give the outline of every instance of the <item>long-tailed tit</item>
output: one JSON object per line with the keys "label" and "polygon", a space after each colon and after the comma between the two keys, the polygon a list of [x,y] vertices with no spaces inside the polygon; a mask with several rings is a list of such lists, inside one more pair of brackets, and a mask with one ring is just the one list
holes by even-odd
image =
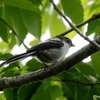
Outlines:
{"label": "long-tailed tit", "polygon": [[29,49],[24,53],[17,55],[14,56],[5,60],[4,62],[0,64],[0,66],[4,66],[3,65],[12,63],[20,59],[23,59],[30,56],[34,56],[38,58],[42,63],[46,65],[46,64],[50,63],[51,64],[55,63],[61,60],[66,54],[71,46],[74,46],[72,42],[69,38],[61,36],[57,36],[52,38],[51,38],[45,41],[35,45]]}

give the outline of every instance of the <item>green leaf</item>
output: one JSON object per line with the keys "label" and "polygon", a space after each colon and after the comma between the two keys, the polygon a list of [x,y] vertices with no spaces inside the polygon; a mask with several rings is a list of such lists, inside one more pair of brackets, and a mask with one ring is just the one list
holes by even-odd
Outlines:
{"label": "green leaf", "polygon": [[[19,88],[18,93],[18,100],[30,100],[32,96],[33,94],[34,96],[34,94],[37,90],[41,83],[40,82],[36,82],[38,83],[35,83],[23,86]],[[23,94],[24,92],[24,96]]]}
{"label": "green leaf", "polygon": [[8,42],[8,36],[7,31],[7,27],[3,21],[1,19],[0,22],[0,37],[6,42]]}
{"label": "green leaf", "polygon": [[79,72],[76,68],[72,68],[68,71],[65,71],[63,74],[63,78],[66,80],[75,80],[79,79]]}
{"label": "green leaf", "polygon": [[[9,49],[7,48],[8,46],[8,44],[6,42],[2,41],[0,43],[0,49],[2,52],[3,54],[4,50],[7,50],[4,52],[8,52]],[[5,49],[5,48],[6,48],[6,49]]]}
{"label": "green leaf", "polygon": [[94,38],[98,36],[99,34],[100,36],[100,26],[97,26],[95,30],[95,34]]}
{"label": "green leaf", "polygon": [[7,100],[4,95],[4,93],[0,93],[0,100]]}
{"label": "green leaf", "polygon": [[34,5],[38,5],[36,6],[42,5],[42,1],[44,0],[28,0],[31,1]]}
{"label": "green leaf", "polygon": [[43,68],[43,64],[39,62],[33,58],[32,60],[28,61],[26,65],[28,66],[28,70],[27,68],[28,71],[33,71],[41,68],[42,66]]}
{"label": "green leaf", "polygon": [[13,7],[9,7],[9,12],[12,20],[13,26],[14,31],[15,29],[16,34],[18,34],[21,39],[22,39],[23,41],[26,36],[28,32],[27,29],[24,24],[21,16],[20,11],[19,9]]}
{"label": "green leaf", "polygon": [[[50,10],[48,9],[46,10],[48,11],[44,10],[44,13],[42,17],[42,23],[43,21],[42,26],[42,33],[46,33],[45,32],[47,28],[50,30],[50,34],[52,37],[57,35],[67,30],[67,28],[64,23],[62,19],[59,15],[58,13],[53,10],[52,12],[51,9]],[[50,3],[49,5],[48,1],[46,5],[45,5],[47,8],[50,8]],[[51,15],[50,13],[51,11]]]}
{"label": "green leaf", "polygon": [[21,39],[22,39],[23,41],[26,36],[28,32],[27,29],[24,24],[21,16],[20,11],[18,8],[5,6],[3,9],[3,16],[8,25],[17,33],[15,34],[18,34]]}
{"label": "green leaf", "polygon": [[[88,25],[88,29],[87,30],[86,35],[89,35],[95,32],[98,27],[100,27],[100,19],[95,20],[91,21]],[[99,32],[100,32],[100,31],[99,30]]]}
{"label": "green leaf", "polygon": [[39,43],[40,42],[39,39],[36,38],[29,43],[32,47],[33,46]]}
{"label": "green leaf", "polygon": [[51,90],[50,88],[51,92],[50,90],[51,96],[51,100],[55,100],[61,96],[63,96],[63,93],[62,88],[58,87],[60,86],[55,85],[51,86]]}
{"label": "green leaf", "polygon": [[97,85],[93,85],[90,90],[89,97],[89,99],[87,100],[100,100],[99,95],[100,97],[100,91],[99,93],[100,87],[100,85],[98,83]]}
{"label": "green leaf", "polygon": [[[0,76],[3,77],[9,77],[14,76],[14,71],[15,73],[14,69],[10,69],[9,68],[5,69],[2,71],[4,73]],[[6,70],[5,72],[3,71]],[[8,70],[7,71],[7,69],[8,69]],[[18,76],[18,73],[17,74]]]}
{"label": "green leaf", "polygon": [[49,18],[49,11],[47,9],[47,12],[45,8],[49,8],[50,7],[50,3],[49,2],[45,2],[47,3],[43,6],[45,6],[43,10],[42,23],[42,33],[44,34],[48,26],[48,25],[50,19]]}
{"label": "green leaf", "polygon": [[4,60],[12,56],[12,55],[8,53],[4,54],[1,54],[0,52],[0,60]]}
{"label": "green leaf", "polygon": [[90,93],[90,88],[92,87],[88,86],[85,86],[81,84],[75,84],[75,93],[74,97],[75,95],[75,100],[91,100],[89,99],[88,99],[90,95],[89,91]]}
{"label": "green leaf", "polygon": [[100,57],[100,52],[99,51],[97,52],[91,56],[93,66],[97,73],[100,75],[100,59],[99,61]]}
{"label": "green leaf", "polygon": [[100,85],[98,84],[96,85],[94,85],[92,89],[93,91],[92,90],[93,94],[94,95],[100,96],[100,91],[99,93],[100,89]]}
{"label": "green leaf", "polygon": [[16,36],[15,38],[14,34],[8,33],[9,35],[9,44],[8,44],[10,49],[12,49],[16,44]]}
{"label": "green leaf", "polygon": [[48,27],[49,25],[50,31],[50,33],[52,37],[57,35],[67,30],[67,28],[63,22],[62,19],[57,12],[53,11],[50,17]]}
{"label": "green leaf", "polygon": [[84,11],[83,13],[83,8],[81,4],[81,0],[61,0],[62,6],[65,13],[75,24],[79,23],[83,21],[83,15]]}
{"label": "green leaf", "polygon": [[86,63],[81,62],[79,63],[74,67],[77,67],[79,71],[80,70],[81,73],[89,76],[90,75],[96,77],[97,77],[97,74],[94,68],[92,67],[94,66],[90,66],[90,65]]}
{"label": "green leaf", "polygon": [[50,91],[50,87],[47,89],[45,91],[43,85],[40,85],[40,86],[34,95],[33,94],[32,100],[51,100]]}
{"label": "green leaf", "polygon": [[[17,34],[18,34],[21,39],[22,39],[23,41],[26,36],[28,32],[29,32],[38,38],[40,38],[41,28],[41,16],[38,14],[34,12],[26,10],[19,9],[14,7],[9,7],[7,6],[3,8],[4,14],[3,15],[5,19],[13,29],[16,33]],[[9,21],[8,18],[6,16],[9,15],[8,17],[9,17]]]}
{"label": "green leaf", "polygon": [[4,0],[4,4],[10,6],[15,7],[19,7],[17,8],[28,10],[33,11],[37,13],[41,13],[40,12],[39,8],[35,5],[34,5],[28,0],[13,0],[15,1],[11,0]]}
{"label": "green leaf", "polygon": [[[22,19],[24,23],[24,24],[28,30],[28,32],[29,32],[38,38],[40,38],[41,33],[40,35],[41,31],[41,15],[38,14],[34,12],[26,10],[20,10],[21,12]],[[27,19],[27,20],[26,21],[26,19]]]}
{"label": "green leaf", "polygon": [[2,15],[1,15],[3,19],[4,19],[7,24],[7,28],[8,26],[8,25],[12,27],[12,19],[10,14],[11,12],[9,14],[9,11],[10,7],[6,6],[5,6],[1,8]]}
{"label": "green leaf", "polygon": [[64,94],[64,96],[69,100],[90,100],[92,99],[88,99],[90,94],[89,91],[90,93],[90,88],[92,87],[85,85],[84,85],[77,83],[72,82],[74,83],[72,83],[68,82],[70,83],[66,82],[64,82],[62,83],[62,87]]}
{"label": "green leaf", "polygon": [[42,81],[44,88],[45,91],[51,84],[52,77],[45,79]]}
{"label": "green leaf", "polygon": [[66,83],[62,82],[62,89],[64,93],[65,94],[63,94],[65,98],[66,96],[66,99],[70,100],[74,100],[75,88],[72,83]]}
{"label": "green leaf", "polygon": [[12,88],[10,89],[6,89],[4,90],[4,94],[6,98],[6,100],[17,100],[17,90],[19,89],[15,88],[16,89]]}

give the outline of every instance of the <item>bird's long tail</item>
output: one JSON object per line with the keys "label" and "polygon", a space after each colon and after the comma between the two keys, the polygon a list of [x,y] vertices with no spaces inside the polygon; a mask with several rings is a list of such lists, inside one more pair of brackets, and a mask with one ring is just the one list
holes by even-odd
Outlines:
{"label": "bird's long tail", "polygon": [[0,67],[6,64],[9,64],[17,61],[17,60],[25,58],[31,56],[35,54],[35,52],[25,52],[27,53],[23,53],[18,55],[12,56],[14,57],[9,58],[2,63],[1,62]]}

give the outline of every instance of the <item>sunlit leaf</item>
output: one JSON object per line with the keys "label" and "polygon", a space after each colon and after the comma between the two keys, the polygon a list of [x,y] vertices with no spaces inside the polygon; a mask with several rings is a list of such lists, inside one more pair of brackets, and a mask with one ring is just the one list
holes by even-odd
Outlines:
{"label": "sunlit leaf", "polygon": [[53,11],[51,15],[49,20],[49,24],[50,32],[51,36],[55,36],[61,33],[66,31],[67,29],[67,28],[63,22],[61,17],[54,11]]}
{"label": "sunlit leaf", "polygon": [[[43,85],[40,85],[36,92],[32,97],[32,100],[51,100],[50,91],[50,87],[47,89],[45,91]],[[45,95],[45,96],[44,97],[44,95]]]}

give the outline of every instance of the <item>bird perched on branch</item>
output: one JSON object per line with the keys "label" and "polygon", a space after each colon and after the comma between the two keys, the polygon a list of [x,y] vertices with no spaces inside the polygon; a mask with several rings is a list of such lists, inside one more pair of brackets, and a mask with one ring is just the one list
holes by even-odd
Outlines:
{"label": "bird perched on branch", "polygon": [[53,64],[61,60],[66,54],[71,46],[74,46],[72,42],[69,38],[62,36],[55,36],[57,37],[53,37],[45,41],[35,45],[29,49],[24,53],[17,55],[14,56],[5,60],[4,62],[0,64],[0,66],[2,66],[6,64],[9,64],[15,62],[20,59],[23,59],[30,56],[34,56],[38,58],[42,63],[46,65],[46,64],[50,63],[48,64]]}

